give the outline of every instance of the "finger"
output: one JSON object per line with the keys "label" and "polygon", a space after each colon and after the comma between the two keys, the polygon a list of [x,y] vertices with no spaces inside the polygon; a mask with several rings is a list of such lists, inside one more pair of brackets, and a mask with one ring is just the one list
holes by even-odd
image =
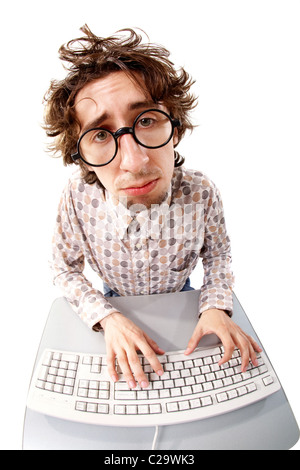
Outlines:
{"label": "finger", "polygon": [[187,355],[191,354],[198,345],[198,344],[200,340],[204,335],[201,327],[196,327],[189,341],[186,349],[184,353],[186,355]]}
{"label": "finger", "polygon": [[128,355],[128,362],[134,376],[135,381],[137,381],[142,388],[145,388],[149,386],[149,383],[146,375],[141,365],[140,359],[138,355],[137,355],[135,351],[131,351]]}
{"label": "finger", "polygon": [[262,352],[262,349],[256,341],[250,336],[248,336],[248,338],[251,343],[254,350],[259,353],[260,352]]}
{"label": "finger", "polygon": [[[247,344],[244,343],[244,348],[243,350],[243,345],[238,345],[240,346],[242,361],[241,368],[243,372],[247,369],[250,359],[254,366],[257,366],[258,364],[256,353],[257,352],[261,352],[262,350],[260,347],[253,338],[245,333],[241,333],[244,338],[243,342],[247,342],[245,343]],[[248,362],[247,359],[247,354],[246,350],[248,347]]]}
{"label": "finger", "polygon": [[244,335],[239,335],[236,340],[236,344],[238,347],[240,351],[242,363],[241,361],[241,371],[244,372],[247,370],[251,355],[253,358],[253,352],[254,352],[250,342],[249,341]]}
{"label": "finger", "polygon": [[154,371],[157,375],[162,376],[164,372],[164,369],[158,358],[154,352],[153,349],[144,349],[143,353],[145,357]]}
{"label": "finger", "polygon": [[116,370],[116,360],[115,362],[116,356],[115,354],[112,350],[111,352],[107,351],[107,367],[108,373],[111,378],[114,382],[117,382],[119,378],[118,374]]}
{"label": "finger", "polygon": [[233,352],[235,348],[235,344],[230,334],[229,333],[227,334],[219,335],[219,337],[223,345],[224,349],[224,353],[222,358],[219,362],[218,364],[221,365],[227,362],[232,358]]}
{"label": "finger", "polygon": [[133,374],[131,368],[129,364],[128,359],[126,352],[122,350],[123,351],[118,352],[118,353],[117,357],[119,366],[125,379],[127,383],[130,388],[135,388],[137,384],[133,376]]}
{"label": "finger", "polygon": [[140,349],[145,358],[147,359],[152,368],[156,373],[156,374],[160,376],[163,375],[164,371],[163,367],[160,362],[156,355],[157,354],[163,355],[166,352],[158,346],[156,342],[145,333],[144,332],[144,336],[147,342],[148,343],[144,343],[144,342],[140,344]]}
{"label": "finger", "polygon": [[154,351],[155,353],[160,354],[164,354],[165,352],[164,350],[160,348],[156,342],[145,333],[144,334],[144,335],[147,341],[151,347]]}

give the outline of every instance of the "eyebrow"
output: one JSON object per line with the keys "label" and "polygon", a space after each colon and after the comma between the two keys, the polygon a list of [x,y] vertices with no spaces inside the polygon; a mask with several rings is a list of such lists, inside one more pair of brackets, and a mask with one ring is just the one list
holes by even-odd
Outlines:
{"label": "eyebrow", "polygon": [[[110,118],[110,114],[106,112],[102,113],[102,114],[91,121],[90,121],[83,127],[82,132],[83,133],[90,129],[96,128],[101,126],[102,123],[109,118]],[[134,110],[138,110],[150,108],[154,106],[158,106],[151,100],[146,100],[144,101],[140,101],[129,104],[128,109],[130,111]]]}

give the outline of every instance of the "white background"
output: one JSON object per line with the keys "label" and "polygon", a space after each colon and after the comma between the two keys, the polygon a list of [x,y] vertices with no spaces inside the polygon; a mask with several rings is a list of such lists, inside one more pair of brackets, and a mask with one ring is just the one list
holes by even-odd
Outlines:
{"label": "white background", "polygon": [[[43,110],[42,99],[51,79],[65,76],[56,52],[61,44],[79,35],[79,28],[86,22],[98,36],[107,36],[124,27],[140,27],[148,33],[151,41],[163,44],[171,51],[174,63],[185,67],[196,81],[194,91],[199,97],[199,105],[192,118],[198,129],[180,145],[179,149],[186,157],[186,166],[204,171],[219,187],[223,198],[228,229],[231,237],[236,281],[235,291],[262,342],[279,376],[298,422],[300,421],[299,384],[299,206],[300,42],[300,2],[291,0],[184,0],[154,0],[150,2],[130,1],[60,1],[42,2],[17,0],[1,6],[1,102],[1,299],[0,345],[1,349],[1,430],[0,448],[5,449],[20,449],[27,391],[37,348],[52,301],[61,294],[53,287],[48,265],[49,250],[58,201],[70,169],[64,168],[60,159],[54,159],[46,153],[46,138],[41,127]],[[193,278],[193,285],[202,280],[199,272],[200,279]]]}

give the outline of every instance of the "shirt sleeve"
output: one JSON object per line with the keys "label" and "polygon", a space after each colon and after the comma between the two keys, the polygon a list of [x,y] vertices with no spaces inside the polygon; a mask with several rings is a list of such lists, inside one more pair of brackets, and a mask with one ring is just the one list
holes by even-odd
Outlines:
{"label": "shirt sleeve", "polygon": [[234,277],[231,268],[231,251],[230,240],[227,233],[224,215],[223,205],[219,191],[213,186],[210,190],[206,212],[206,216],[204,243],[200,255],[202,259],[204,271],[204,278],[199,299],[199,315],[206,310],[214,308],[225,310],[231,317],[233,308],[232,292],[234,283]]}
{"label": "shirt sleeve", "polygon": [[87,280],[83,273],[84,267],[84,255],[82,247],[82,241],[85,236],[75,212],[71,195],[70,187],[67,187],[62,196],[59,205],[58,212],[52,245],[52,260],[51,265],[54,277],[54,283],[61,291],[71,305],[73,309],[88,326],[96,331],[101,329],[99,323],[102,319],[116,310],[107,300],[101,292],[93,287],[90,281]]}

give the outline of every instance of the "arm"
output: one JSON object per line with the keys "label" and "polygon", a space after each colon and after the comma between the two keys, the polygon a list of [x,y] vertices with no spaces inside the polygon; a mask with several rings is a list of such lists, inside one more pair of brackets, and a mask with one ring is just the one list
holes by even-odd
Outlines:
{"label": "arm", "polygon": [[186,349],[185,353],[190,354],[197,346],[201,338],[207,334],[215,333],[223,343],[224,349],[224,355],[219,364],[227,362],[232,356],[233,351],[236,346],[241,350],[242,364],[242,371],[246,370],[250,359],[256,365],[256,356],[255,351],[262,351],[255,341],[238,327],[231,318],[232,312],[232,292],[234,280],[231,268],[231,254],[230,241],[226,229],[222,200],[217,189],[213,187],[211,191],[210,203],[206,210],[206,221],[204,245],[201,251],[201,256],[203,261],[204,273],[204,280],[199,299],[199,308],[200,318]]}
{"label": "arm", "polygon": [[162,367],[157,358],[155,353],[162,354],[163,352],[154,341],[150,338],[132,322],[114,308],[107,300],[102,293],[93,287],[83,274],[84,267],[83,240],[84,234],[74,209],[70,190],[68,187],[63,194],[59,206],[57,222],[53,239],[53,256],[52,267],[54,274],[54,282],[62,291],[74,310],[87,325],[97,331],[103,328],[105,333],[108,367],[109,373],[113,380],[117,380],[118,376],[115,367],[115,358],[118,357],[118,362],[130,387],[136,387],[135,378],[143,387],[148,386],[147,380],[138,359],[137,350],[141,351],[158,374],[162,374]]}
{"label": "arm", "polygon": [[52,261],[51,265],[54,279],[54,283],[62,292],[74,310],[89,328],[99,330],[98,323],[106,316],[114,312],[115,308],[111,305],[99,290],[95,289],[83,274],[85,259],[83,248],[83,243],[84,235],[74,209],[71,195],[71,191],[68,186],[62,196],[59,205],[58,212],[52,245]]}

